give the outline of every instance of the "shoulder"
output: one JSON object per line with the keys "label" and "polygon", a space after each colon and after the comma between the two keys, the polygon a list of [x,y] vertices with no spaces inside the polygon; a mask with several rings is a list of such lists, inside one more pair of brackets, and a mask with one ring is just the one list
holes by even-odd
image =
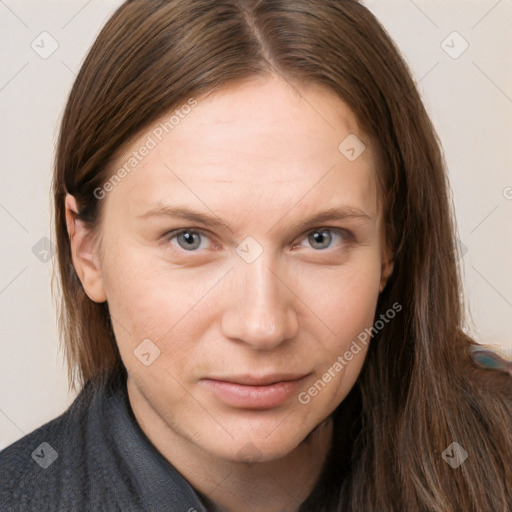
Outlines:
{"label": "shoulder", "polygon": [[[40,503],[47,503],[55,498],[54,493],[58,491],[59,485],[67,476],[67,472],[71,472],[74,465],[68,454],[67,445],[76,444],[76,454],[80,457],[80,445],[76,429],[70,428],[72,423],[72,415],[69,410],[61,416],[53,420],[32,432],[6,448],[0,454],[0,509],[5,510],[28,510]],[[54,463],[60,457],[59,464]]]}
{"label": "shoulder", "polygon": [[91,442],[91,431],[98,430],[94,424],[100,416],[95,414],[95,409],[101,404],[101,386],[94,382],[88,382],[71,405],[63,414],[23,437],[0,452],[0,511],[53,510],[59,509],[80,510],[80,504],[84,502],[91,474],[90,461],[87,460]]}

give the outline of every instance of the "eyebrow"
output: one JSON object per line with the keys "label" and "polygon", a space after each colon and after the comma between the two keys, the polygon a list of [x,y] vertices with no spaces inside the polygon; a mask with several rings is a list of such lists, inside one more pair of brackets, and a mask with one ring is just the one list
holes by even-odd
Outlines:
{"label": "eyebrow", "polygon": [[[195,223],[226,230],[233,232],[233,229],[224,221],[212,213],[212,215],[197,211],[186,205],[180,205],[160,204],[142,214],[137,216],[138,219],[145,220],[152,217],[165,217],[180,218]],[[361,209],[350,206],[339,206],[337,207],[332,207],[317,213],[304,220],[297,220],[292,223],[292,229],[314,227],[329,221],[337,221],[351,219],[356,219],[366,221],[374,221],[373,217]],[[279,219],[269,231],[286,217],[287,213]]]}

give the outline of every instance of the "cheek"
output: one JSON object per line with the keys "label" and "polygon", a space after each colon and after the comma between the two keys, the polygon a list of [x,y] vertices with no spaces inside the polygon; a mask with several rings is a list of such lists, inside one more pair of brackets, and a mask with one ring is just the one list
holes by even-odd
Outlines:
{"label": "cheek", "polygon": [[194,344],[190,342],[197,334],[206,318],[205,312],[210,310],[216,305],[209,293],[223,274],[223,270],[206,272],[194,271],[173,268],[161,258],[150,256],[147,249],[133,248],[128,244],[124,247],[117,245],[104,262],[104,282],[116,340],[125,365],[138,368],[140,364],[133,356],[136,349],[145,340],[149,340],[161,349],[163,356],[160,362],[168,358],[167,349],[172,353],[173,364],[179,367],[191,357]]}
{"label": "cheek", "polygon": [[[346,345],[350,343],[361,331],[372,325],[379,294],[380,272],[381,265],[379,256],[376,251],[369,250],[359,253],[357,260],[347,265],[336,268],[328,275],[324,269],[316,277],[305,274],[299,281],[303,286],[300,292],[305,301],[317,315],[320,320],[319,324],[325,332],[322,338],[328,341],[324,345],[325,349],[333,354],[345,350]],[[311,286],[318,282],[318,286]]]}
{"label": "cheek", "polygon": [[[106,248],[103,266],[103,277],[111,313],[124,317],[126,322],[133,325],[134,330],[147,332],[148,336],[152,332],[155,320],[159,318],[166,318],[171,308],[179,310],[184,301],[193,294],[193,290],[184,294],[182,284],[179,278],[180,269],[173,269],[160,258],[153,257],[151,249],[144,247],[123,239]],[[167,318],[168,323],[172,323],[173,318]]]}
{"label": "cheek", "polygon": [[[311,276],[303,275],[300,281],[308,286],[302,291],[306,302],[311,304],[321,321],[317,320],[310,324],[315,326],[312,330],[315,334],[315,345],[310,354],[313,360],[319,361],[317,377],[304,389],[299,397],[299,402],[309,408],[312,415],[325,411],[332,411],[347,395],[353,387],[359,376],[368,350],[379,292],[380,272],[381,265],[378,252],[369,250],[365,253],[360,252],[356,263],[335,269],[329,278],[322,277],[322,287],[310,288]],[[311,290],[308,296],[305,289]]]}

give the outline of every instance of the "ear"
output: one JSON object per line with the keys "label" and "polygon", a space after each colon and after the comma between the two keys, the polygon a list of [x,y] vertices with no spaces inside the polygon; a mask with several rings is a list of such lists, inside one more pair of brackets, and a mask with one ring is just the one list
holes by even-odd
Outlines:
{"label": "ear", "polygon": [[106,298],[99,261],[99,257],[96,240],[91,230],[84,225],[83,221],[77,219],[78,210],[76,200],[72,195],[67,194],[65,200],[65,215],[68,234],[70,241],[72,260],[76,272],[88,297],[93,301],[99,303],[105,302]]}
{"label": "ear", "polygon": [[391,274],[392,274],[394,266],[393,257],[391,251],[387,250],[383,258],[381,265],[381,277],[379,289],[380,294],[384,289]]}

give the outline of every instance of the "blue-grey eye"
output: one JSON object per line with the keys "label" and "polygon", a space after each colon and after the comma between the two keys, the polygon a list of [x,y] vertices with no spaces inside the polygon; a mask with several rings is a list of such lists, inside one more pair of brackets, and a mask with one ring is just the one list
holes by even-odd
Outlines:
{"label": "blue-grey eye", "polygon": [[178,242],[179,246],[185,250],[190,251],[199,248],[201,242],[200,233],[196,231],[188,230],[182,230],[174,235],[172,238],[176,238]]}
{"label": "blue-grey eye", "polygon": [[308,241],[313,248],[321,250],[328,248],[333,238],[331,230],[327,229],[322,230],[318,230],[311,232],[308,236]]}

